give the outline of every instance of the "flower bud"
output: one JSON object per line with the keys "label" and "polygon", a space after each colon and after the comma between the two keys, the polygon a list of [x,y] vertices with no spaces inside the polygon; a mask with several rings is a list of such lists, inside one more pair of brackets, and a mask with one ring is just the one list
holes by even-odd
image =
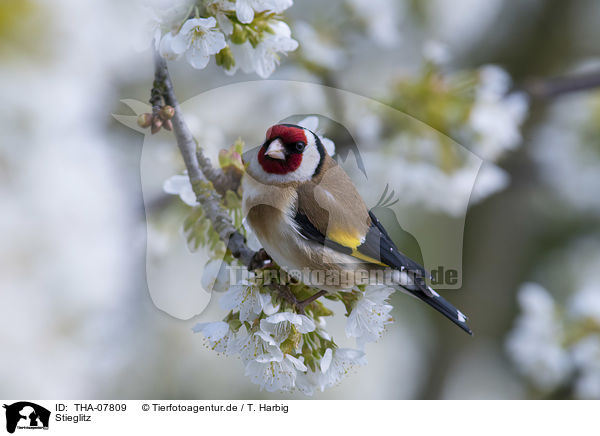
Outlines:
{"label": "flower bud", "polygon": [[216,63],[224,68],[225,70],[229,70],[235,66],[235,60],[233,55],[229,46],[226,47],[219,51],[215,56]]}
{"label": "flower bud", "polygon": [[163,124],[162,120],[158,117],[153,117],[151,128],[151,133],[154,134],[158,132],[162,126]]}
{"label": "flower bud", "polygon": [[152,123],[152,114],[148,113],[143,113],[138,116],[137,121],[138,126],[142,128],[149,128]]}
{"label": "flower bud", "polygon": [[175,113],[175,109],[172,106],[166,105],[160,109],[159,114],[160,118],[165,121],[168,120],[172,119]]}
{"label": "flower bud", "polygon": [[241,25],[236,23],[235,25],[234,23],[233,31],[230,38],[231,38],[231,42],[235,44],[242,44],[247,41],[248,35],[246,31],[245,31]]}

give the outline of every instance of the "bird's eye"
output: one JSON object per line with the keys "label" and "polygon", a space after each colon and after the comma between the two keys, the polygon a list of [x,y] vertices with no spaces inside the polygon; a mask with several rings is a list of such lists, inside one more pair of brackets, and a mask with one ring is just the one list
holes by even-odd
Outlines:
{"label": "bird's eye", "polygon": [[296,152],[302,153],[306,146],[307,145],[303,142],[296,142],[295,144],[295,148]]}

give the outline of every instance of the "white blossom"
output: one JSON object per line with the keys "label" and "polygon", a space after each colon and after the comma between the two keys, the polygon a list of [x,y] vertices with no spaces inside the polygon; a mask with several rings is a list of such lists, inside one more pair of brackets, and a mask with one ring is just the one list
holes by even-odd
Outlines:
{"label": "white blossom", "polygon": [[220,307],[225,310],[230,310],[240,313],[240,321],[247,321],[251,322],[256,319],[262,310],[261,298],[259,289],[255,286],[248,284],[238,284],[233,286],[220,298],[219,303]]}
{"label": "white blossom", "polygon": [[210,0],[206,2],[206,7],[210,14],[215,16],[220,29],[222,30],[225,35],[230,35],[233,31],[233,24],[224,12],[229,11],[236,9],[234,2],[227,0]]}
{"label": "white blossom", "polygon": [[296,388],[305,394],[311,396],[317,389],[322,392],[326,389],[334,386],[340,383],[343,378],[356,366],[363,366],[367,364],[365,353],[358,350],[343,348],[337,348],[333,350],[329,347],[324,353],[320,361],[316,371],[308,370],[297,375],[296,380]]}
{"label": "white blossom", "polygon": [[193,328],[194,333],[202,333],[209,342],[210,346],[214,351],[223,353],[229,355],[238,352],[236,336],[227,323],[223,321],[204,323],[198,323]]}
{"label": "white blossom", "polygon": [[269,10],[278,13],[282,12],[293,4],[293,0],[236,0],[235,5],[236,15],[240,22],[245,23],[250,23],[254,18],[254,13]]}
{"label": "white blossom", "polygon": [[161,56],[168,60],[177,60],[181,55],[174,52],[172,47],[173,45],[173,40],[175,37],[172,32],[168,32],[160,40],[158,44],[158,49]]}
{"label": "white blossom", "polygon": [[319,384],[319,372],[311,371],[313,370],[309,369],[305,372],[301,372],[296,375],[295,384],[296,389],[308,396],[312,396],[316,389],[320,389]]}
{"label": "white blossom", "polygon": [[289,312],[278,312],[260,321],[260,331],[255,333],[271,345],[280,346],[289,336],[292,332],[292,326],[300,333],[308,333],[314,331],[316,327],[313,321],[305,315],[301,315]]}
{"label": "white blossom", "polygon": [[211,56],[217,53],[227,46],[223,33],[216,29],[216,20],[213,16],[206,18],[196,18],[187,20],[183,25],[180,31],[173,39],[171,43],[171,49],[173,53],[181,55],[184,52],[189,63],[196,69],[202,69],[206,67]]}
{"label": "white blossom", "polygon": [[260,336],[252,332],[248,332],[244,335],[240,335],[237,341],[236,346],[242,360],[245,366],[252,361],[264,362],[282,360],[284,355],[278,346],[270,344]]}
{"label": "white blossom", "polygon": [[178,195],[184,203],[190,206],[194,207],[200,205],[198,203],[190,181],[188,175],[175,175],[167,179],[163,184],[163,188],[164,192],[174,195]]}
{"label": "white blossom", "polygon": [[300,360],[288,354],[284,356],[280,361],[275,359],[268,361],[262,362],[254,360],[249,362],[246,366],[245,375],[249,376],[251,381],[269,392],[282,391],[290,391],[295,387],[295,383],[298,371],[305,371],[307,368]]}
{"label": "white blossom", "polygon": [[345,331],[347,336],[356,338],[358,347],[362,349],[367,342],[374,342],[378,340],[384,332],[385,326],[393,321],[390,313],[393,307],[388,302],[389,296],[394,292],[393,288],[383,286],[371,285],[366,287],[364,292],[359,297],[359,298],[347,319]]}
{"label": "white blossom", "polygon": [[257,286],[242,283],[231,286],[229,290],[224,294],[219,301],[221,308],[230,311],[239,312],[240,321],[245,321],[252,322],[259,316],[265,306],[271,303],[271,298],[269,294],[262,294]]}
{"label": "white blossom", "polygon": [[298,42],[291,38],[291,31],[288,25],[281,21],[276,21],[270,25],[274,33],[266,33],[264,38],[257,46],[254,52],[254,69],[259,76],[263,78],[268,78],[274,71],[280,62],[280,53],[284,54],[290,51],[294,51],[298,46]]}
{"label": "white blossom", "polygon": [[145,30],[139,37],[144,39],[137,45],[139,49],[147,48],[150,42],[154,39],[154,44],[157,49],[164,35],[176,29],[188,16],[196,0],[141,0],[146,21]]}
{"label": "white blossom", "polygon": [[201,284],[203,289],[208,292],[214,291],[217,292],[224,292],[230,288],[230,277],[229,272],[225,266],[222,259],[211,259],[206,264],[202,273]]}
{"label": "white blossom", "polygon": [[235,60],[235,65],[228,70],[225,70],[226,74],[233,75],[240,69],[247,74],[255,72],[262,78],[268,78],[274,71],[277,66],[280,62],[280,55],[295,50],[298,46],[298,42],[291,37],[291,31],[285,22],[275,20],[269,25],[274,33],[265,32],[263,40],[254,48],[248,40],[242,44],[230,44],[231,52]]}
{"label": "white blossom", "polygon": [[349,372],[354,366],[363,366],[367,364],[365,353],[361,351],[347,348],[337,348],[332,351],[329,347],[325,352],[320,365],[321,372],[318,378],[318,386],[321,391],[329,387],[337,385]]}
{"label": "white blossom", "polygon": [[235,65],[231,68],[224,71],[228,75],[233,75],[240,69],[247,74],[255,72],[254,49],[249,41],[247,41],[242,44],[231,44],[230,47],[233,56],[235,60]]}

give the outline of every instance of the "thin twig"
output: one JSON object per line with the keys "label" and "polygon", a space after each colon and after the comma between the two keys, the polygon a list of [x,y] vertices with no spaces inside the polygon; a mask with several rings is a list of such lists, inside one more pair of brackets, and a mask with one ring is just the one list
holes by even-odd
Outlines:
{"label": "thin twig", "polygon": [[173,107],[175,111],[172,121],[177,144],[184,161],[194,192],[204,212],[213,225],[221,240],[226,243],[233,256],[239,259],[241,263],[251,269],[256,267],[258,262],[256,258],[260,252],[255,252],[247,246],[244,236],[236,230],[227,212],[221,203],[222,198],[220,194],[215,191],[209,176],[214,178],[218,177],[218,173],[197,145],[189,128],[185,122],[178,102],[175,95],[165,59],[155,52],[154,62],[155,66],[155,79],[154,86],[162,95],[165,103]]}
{"label": "thin twig", "polygon": [[584,74],[576,76],[569,76],[546,79],[534,79],[524,84],[523,88],[531,97],[539,99],[545,99],[554,98],[566,94],[590,89],[600,87],[600,72]]}
{"label": "thin twig", "polygon": [[200,148],[198,148],[196,155],[199,165],[203,170],[206,176],[212,183],[217,192],[222,195],[229,190],[236,192],[241,182],[240,174],[233,171],[227,172],[217,168],[213,167],[208,159],[204,154]]}
{"label": "thin twig", "polygon": [[[243,235],[236,230],[228,213],[221,203],[222,197],[219,192],[224,193],[229,189],[236,191],[239,185],[239,178],[234,175],[230,175],[214,167],[197,144],[189,128],[183,118],[180,107],[175,95],[165,59],[155,52],[155,78],[153,92],[153,99],[157,89],[166,103],[174,108],[174,115],[172,119],[173,129],[178,147],[183,158],[196,197],[205,214],[209,219],[222,240],[237,259],[251,271],[265,266],[271,259],[263,248],[255,252],[249,248]],[[298,302],[289,287],[285,285],[277,285],[275,289],[285,299],[289,302],[295,302],[295,307],[302,314],[306,306],[326,293],[322,290],[306,300]]]}

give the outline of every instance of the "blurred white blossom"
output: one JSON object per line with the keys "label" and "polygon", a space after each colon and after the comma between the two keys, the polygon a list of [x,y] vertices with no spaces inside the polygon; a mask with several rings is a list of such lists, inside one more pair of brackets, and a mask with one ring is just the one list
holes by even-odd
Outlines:
{"label": "blurred white blossom", "polygon": [[[403,75],[397,79],[395,93],[388,97],[391,106],[406,113],[405,117],[387,115],[395,121],[386,129],[378,128],[377,134],[385,133],[385,137],[376,140],[372,138],[368,142],[380,148],[368,157],[377,176],[384,184],[389,181],[396,190],[403,192],[403,202],[420,204],[429,209],[457,216],[463,214],[470,203],[474,204],[505,188],[509,183],[509,175],[495,164],[505,153],[517,147],[522,141],[520,130],[528,111],[527,97],[520,93],[510,93],[511,78],[501,67],[486,65],[474,71],[448,72],[440,65],[449,59],[438,59],[426,64],[419,75]],[[425,45],[425,58],[448,56],[443,46],[431,42]],[[385,164],[391,159],[402,163],[402,172]]]}
{"label": "blurred white blossom", "polygon": [[540,284],[530,283],[523,285],[518,295],[521,312],[512,331],[507,339],[507,351],[521,373],[536,387],[547,394],[561,387],[570,387],[575,398],[600,399],[600,287],[594,280],[590,281],[591,271],[597,271],[600,260],[598,248],[600,244],[597,240],[581,240],[572,245],[566,252],[568,260],[556,258],[547,264],[546,271],[553,271],[559,264],[567,278],[571,273],[576,278],[566,284],[572,292],[563,301],[556,301]]}
{"label": "blurred white blossom", "polygon": [[600,186],[600,154],[597,149],[597,141],[600,116],[600,96],[596,93],[591,94],[576,94],[563,97],[552,104],[546,121],[535,133],[532,145],[533,158],[537,163],[544,181],[566,202],[578,210],[592,213],[596,215],[600,214],[600,203],[596,186]]}
{"label": "blurred white blossom", "polygon": [[513,149],[521,143],[520,127],[526,117],[528,109],[528,100],[524,93],[508,93],[511,83],[510,76],[502,69],[493,65],[486,65],[479,70],[480,79],[476,92],[476,99],[469,116],[469,124],[475,134],[473,148],[475,152],[485,159],[494,161],[507,150]]}
{"label": "blurred white blossom", "polygon": [[423,49],[423,55],[425,59],[435,64],[439,65],[443,65],[449,62],[451,58],[451,54],[449,49],[447,45],[439,41],[433,40],[429,40],[424,43]]}
{"label": "blurred white blossom", "polygon": [[144,29],[137,37],[136,45],[140,50],[149,47],[153,41],[156,48],[159,48],[163,35],[169,34],[178,27],[187,17],[195,4],[195,0],[139,0],[142,7],[142,14],[145,20]]}
{"label": "blurred white blossom", "polygon": [[568,352],[562,348],[562,343],[564,334],[552,297],[543,287],[534,283],[529,283],[522,286],[518,294],[519,303],[522,313],[516,321],[515,327],[507,339],[507,350],[522,374],[531,379],[538,388],[547,391],[555,388],[566,380],[572,370]]}
{"label": "blurred white blossom", "polygon": [[600,333],[596,334],[590,335],[575,344],[571,349],[573,362],[579,373],[574,385],[575,397],[582,399],[600,399]]}
{"label": "blurred white blossom", "polygon": [[305,21],[297,21],[294,25],[295,34],[299,41],[303,56],[309,61],[321,67],[333,70],[341,68],[346,60],[346,55],[343,49],[326,37],[315,28]]}
{"label": "blurred white blossom", "polygon": [[367,33],[372,40],[384,47],[393,47],[400,39],[398,19],[401,11],[399,9],[402,5],[401,3],[393,0],[347,0],[349,5],[356,15],[365,25]]}
{"label": "blurred white blossom", "polygon": [[[137,266],[140,236],[131,204],[136,195],[130,187],[135,181],[116,177],[122,142],[106,133],[108,108],[117,100],[115,79],[131,67],[129,45],[122,42],[138,31],[135,19],[123,2],[107,0],[55,0],[51,1],[3,2],[1,14],[5,23],[25,23],[2,27],[3,39],[14,46],[14,50],[4,51],[0,79],[3,83],[2,138],[0,145],[0,198],[4,211],[0,216],[0,307],[2,323],[0,338],[4,348],[0,378],[3,394],[8,397],[88,397],[105,396],[130,360],[129,347],[135,346],[128,331],[138,330],[127,303],[138,291],[131,281]],[[19,46],[24,40],[33,42],[31,46]]]}

